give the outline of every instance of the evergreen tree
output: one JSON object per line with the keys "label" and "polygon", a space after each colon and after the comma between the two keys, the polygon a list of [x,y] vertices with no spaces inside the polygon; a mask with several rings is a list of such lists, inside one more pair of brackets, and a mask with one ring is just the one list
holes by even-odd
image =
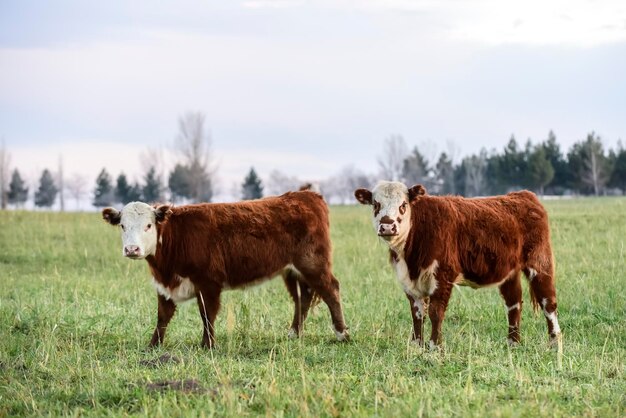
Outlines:
{"label": "evergreen tree", "polygon": [[260,179],[255,172],[254,168],[251,168],[242,185],[242,199],[247,200],[258,199],[263,197],[263,187]]}
{"label": "evergreen tree", "polygon": [[99,174],[96,180],[96,187],[94,190],[94,196],[93,205],[97,207],[101,207],[110,206],[114,203],[114,195],[111,177],[104,167]]}
{"label": "evergreen tree", "polygon": [[18,170],[16,168],[12,174],[11,181],[9,185],[8,198],[8,202],[17,206],[22,208],[28,197],[28,189],[25,185],[25,183],[21,177]]}
{"label": "evergreen tree", "polygon": [[518,144],[514,136],[512,136],[504,149],[504,153],[499,158],[499,166],[496,174],[498,178],[498,183],[503,192],[511,188],[518,188],[526,183],[525,173],[526,173],[525,155],[524,151],[520,149]]}
{"label": "evergreen tree", "polygon": [[157,176],[155,167],[151,167],[150,169],[144,178],[145,183],[142,190],[142,195],[144,200],[149,203],[153,203],[157,202],[161,200],[161,185],[160,181]]}
{"label": "evergreen tree", "polygon": [[131,186],[128,182],[126,175],[122,172],[118,177],[116,181],[115,192],[115,200],[125,205],[126,204],[132,201],[129,195],[131,190]]}
{"label": "evergreen tree", "polygon": [[570,182],[568,167],[567,163],[556,139],[554,132],[550,131],[548,135],[548,138],[542,145],[546,157],[550,162],[554,170],[554,175],[552,181],[546,185],[548,193],[557,194],[562,194]]}
{"label": "evergreen tree", "polygon": [[171,192],[171,197],[173,202],[192,197],[190,177],[191,179],[191,171],[185,166],[177,163],[174,170],[169,174],[168,185]]}
{"label": "evergreen tree", "polygon": [[417,147],[414,147],[413,151],[403,161],[401,178],[409,186],[420,183],[426,186],[427,190],[429,188],[428,179],[429,169],[427,160],[425,158],[419,151]]}
{"label": "evergreen tree", "polygon": [[528,161],[528,175],[529,183],[534,190],[538,190],[540,195],[544,195],[544,187],[551,182],[554,176],[554,170],[549,159],[547,158],[544,147],[538,144],[530,154]]}
{"label": "evergreen tree", "polygon": [[54,183],[53,177],[48,169],[45,169],[42,174],[40,180],[40,184],[38,189],[35,193],[35,205],[39,207],[50,207],[54,204],[58,191],[58,189]]}
{"label": "evergreen tree", "polygon": [[438,187],[437,192],[441,194],[454,194],[455,192],[454,170],[452,161],[444,151],[440,156],[440,157],[435,167],[435,176]]}
{"label": "evergreen tree", "polygon": [[130,189],[128,195],[129,202],[137,201],[141,201],[142,199],[142,187],[136,182],[135,182]]}
{"label": "evergreen tree", "polygon": [[613,168],[610,179],[608,184],[610,187],[614,187],[620,189],[624,195],[626,192],[626,152],[621,141],[619,141],[617,151],[613,152],[612,164]]}

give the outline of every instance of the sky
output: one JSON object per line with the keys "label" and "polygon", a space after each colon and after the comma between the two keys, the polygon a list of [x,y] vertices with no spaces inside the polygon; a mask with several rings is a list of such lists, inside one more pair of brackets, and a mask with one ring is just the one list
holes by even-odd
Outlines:
{"label": "sky", "polygon": [[65,175],[82,175],[92,184],[103,166],[115,177],[121,172],[139,181],[151,155],[158,155],[165,169],[178,160],[173,146],[179,117],[189,111],[203,112],[210,131],[218,178],[218,200],[229,200],[252,165],[265,180],[273,169],[307,180],[324,180],[349,165],[366,173],[375,173],[385,138],[400,133],[410,147],[419,146],[430,156],[453,149],[456,160],[482,149],[502,149],[512,134],[521,142],[544,140],[552,129],[565,150],[594,130],[609,148],[626,137],[626,2],[606,0],[528,1],[476,0],[351,0],[145,1],[59,1],[1,0],[0,5],[0,136],[11,156],[11,162],[34,186],[45,167],[55,171],[62,158]]}

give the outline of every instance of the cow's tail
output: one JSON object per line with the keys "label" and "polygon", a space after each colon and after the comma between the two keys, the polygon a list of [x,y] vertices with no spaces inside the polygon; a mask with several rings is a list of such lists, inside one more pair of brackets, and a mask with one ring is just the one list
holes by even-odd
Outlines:
{"label": "cow's tail", "polygon": [[312,289],[311,290],[312,296],[310,308],[311,309],[315,308],[321,301],[322,300],[320,295]]}
{"label": "cow's tail", "polygon": [[525,275],[528,280],[530,297],[533,309],[536,312],[543,308],[540,305],[540,300],[541,296],[537,293],[541,288],[546,286],[553,287],[555,278],[554,257],[551,251],[547,257],[538,257],[533,264],[537,267],[535,268],[528,266],[523,270]]}

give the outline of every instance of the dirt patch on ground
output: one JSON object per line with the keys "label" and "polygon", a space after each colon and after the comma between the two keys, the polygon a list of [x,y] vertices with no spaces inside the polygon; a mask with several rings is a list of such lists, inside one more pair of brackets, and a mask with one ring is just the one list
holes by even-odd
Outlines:
{"label": "dirt patch on ground", "polygon": [[182,362],[178,357],[170,355],[169,353],[165,353],[157,358],[148,360],[143,360],[138,363],[142,366],[153,368],[167,364],[176,364]]}
{"label": "dirt patch on ground", "polygon": [[205,388],[201,383],[194,379],[186,379],[184,380],[180,380],[162,381],[146,384],[147,389],[160,392],[173,391],[179,391],[184,393],[209,394],[213,396],[218,395],[218,389],[214,388]]}

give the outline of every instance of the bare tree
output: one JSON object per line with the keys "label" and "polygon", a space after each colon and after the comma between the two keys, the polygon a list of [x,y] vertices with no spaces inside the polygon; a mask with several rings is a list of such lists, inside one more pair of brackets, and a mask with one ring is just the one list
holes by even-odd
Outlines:
{"label": "bare tree", "polygon": [[590,132],[583,146],[583,170],[581,174],[581,178],[582,182],[592,187],[596,196],[598,196],[610,178],[610,173],[607,169],[607,163],[600,137]]}
{"label": "bare tree", "polygon": [[190,184],[191,198],[194,201],[210,201],[213,194],[213,186],[216,168],[215,169],[211,151],[211,137],[205,125],[206,119],[205,115],[200,112],[188,112],[179,118],[179,132],[175,141],[175,147],[181,156],[183,161],[190,173],[189,180]]}
{"label": "bare tree", "polygon": [[70,194],[75,200],[76,208],[78,211],[80,208],[80,203],[81,199],[85,196],[87,187],[87,181],[83,175],[75,173],[67,180],[66,187]]}
{"label": "bare tree", "polygon": [[397,181],[401,179],[404,161],[409,153],[404,138],[400,135],[392,135],[384,141],[382,156],[378,160],[381,178],[386,180]]}
{"label": "bare tree", "polygon": [[283,173],[278,170],[273,170],[270,174],[268,179],[266,183],[266,188],[268,195],[279,195],[284,193],[288,191],[294,191],[298,190],[302,183],[297,177],[293,176],[289,176]]}
{"label": "bare tree", "polygon": [[0,149],[0,208],[5,211],[8,201],[8,185],[10,174],[9,175],[10,166],[10,162],[11,158],[6,148],[5,142],[3,137],[2,142]]}
{"label": "bare tree", "polygon": [[485,194],[486,188],[486,179],[487,157],[486,151],[484,149],[477,155],[473,155],[464,159],[466,179],[465,180],[466,196],[480,196]]}
{"label": "bare tree", "polygon": [[334,201],[343,204],[354,202],[354,191],[359,188],[372,188],[373,184],[372,178],[356,168],[352,165],[348,165],[343,167],[339,173],[323,182],[321,186],[323,195],[330,201]]}

